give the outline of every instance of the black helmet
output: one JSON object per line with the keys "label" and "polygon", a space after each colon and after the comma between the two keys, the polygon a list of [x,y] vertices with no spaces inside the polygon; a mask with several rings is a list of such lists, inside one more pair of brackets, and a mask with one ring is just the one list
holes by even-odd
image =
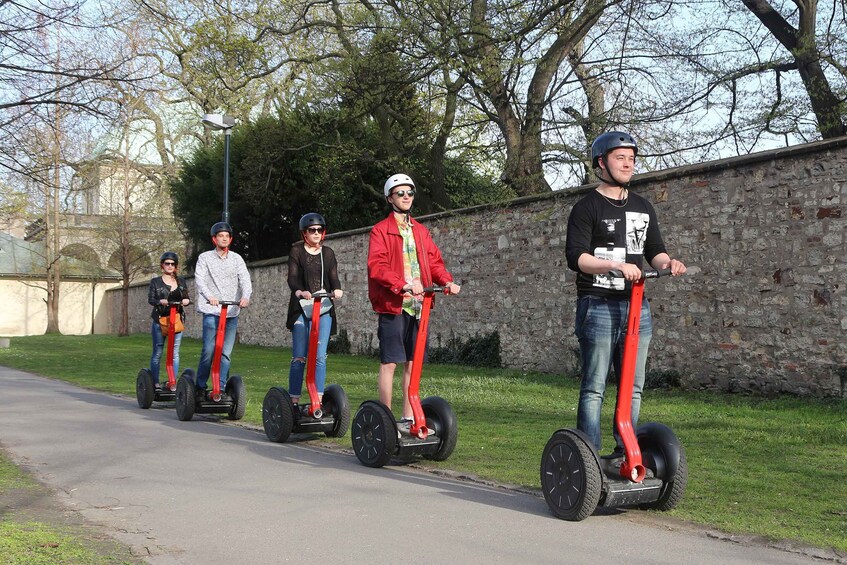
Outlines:
{"label": "black helmet", "polygon": [[179,263],[178,255],[174,252],[170,251],[166,251],[161,255],[160,260],[160,265],[169,259],[174,261],[174,263]]}
{"label": "black helmet", "polygon": [[218,233],[223,232],[228,232],[232,237],[232,228],[228,222],[217,222],[211,227],[210,234],[214,238]]}
{"label": "black helmet", "polygon": [[623,147],[632,148],[637,156],[638,150],[636,142],[632,136],[626,133],[617,131],[613,131],[602,134],[595,139],[591,146],[592,168],[599,168],[599,159],[607,154],[614,149]]}
{"label": "black helmet", "polygon": [[322,215],[317,213],[311,212],[302,216],[299,222],[299,230],[302,232],[306,230],[309,226],[318,225],[323,226],[321,227],[326,228],[327,224]]}

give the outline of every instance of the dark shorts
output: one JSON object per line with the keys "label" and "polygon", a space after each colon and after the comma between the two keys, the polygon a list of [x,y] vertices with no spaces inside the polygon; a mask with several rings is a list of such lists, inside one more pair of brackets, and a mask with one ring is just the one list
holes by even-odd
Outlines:
{"label": "dark shorts", "polygon": [[[380,348],[380,363],[403,363],[413,360],[414,349],[418,331],[418,320],[407,313],[403,312],[397,315],[385,314],[379,314],[378,329],[378,336]],[[429,340],[427,335],[427,347]],[[426,353],[424,359],[426,360]]]}

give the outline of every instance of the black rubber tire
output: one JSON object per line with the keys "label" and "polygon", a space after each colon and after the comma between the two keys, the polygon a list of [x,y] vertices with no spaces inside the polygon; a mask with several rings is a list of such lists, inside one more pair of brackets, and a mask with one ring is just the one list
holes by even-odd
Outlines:
{"label": "black rubber tire", "polygon": [[262,415],[264,430],[269,440],[275,442],[285,442],[292,432],[294,423],[293,405],[289,394],[283,389],[279,387],[275,387],[268,390],[263,402]]}
{"label": "black rubber tire", "polygon": [[246,410],[247,398],[246,387],[240,375],[235,375],[227,380],[225,388],[225,392],[229,395],[233,403],[227,416],[231,420],[239,420],[243,418]]}
{"label": "black rubber tire", "polygon": [[435,396],[422,399],[421,404],[428,427],[435,430],[435,434],[440,440],[439,446],[435,452],[423,455],[428,459],[438,461],[443,461],[450,457],[457,444],[458,434],[457,418],[451,406],[445,399]]}
{"label": "black rubber tire", "polygon": [[186,369],[179,378],[177,383],[176,398],[176,410],[179,421],[191,421],[195,412],[195,393],[194,374],[192,369]]}
{"label": "black rubber tire", "polygon": [[543,452],[540,468],[540,475],[542,490],[548,506],[556,517],[571,521],[581,521],[593,514],[599,502],[602,485],[602,474],[591,448],[582,438],[568,430],[559,430],[550,438]]}
{"label": "black rubber tire", "polygon": [[138,406],[143,409],[149,409],[154,401],[155,392],[153,379],[149,369],[145,368],[140,370],[137,376],[136,386],[136,390]]}
{"label": "black rubber tire", "polygon": [[327,387],[322,398],[322,408],[326,414],[331,415],[334,419],[333,429],[325,432],[326,437],[341,437],[345,435],[350,425],[350,411],[349,402],[346,394],[340,385],[334,384]]}
{"label": "black rubber tire", "polygon": [[679,462],[676,472],[671,480],[664,482],[658,499],[654,502],[641,505],[642,509],[651,509],[661,511],[667,511],[676,507],[683,498],[687,485],[688,470],[686,457],[684,447],[680,446]]}
{"label": "black rubber tire", "polygon": [[360,407],[353,419],[351,430],[351,436],[354,452],[362,464],[369,467],[378,468],[387,464],[396,450],[397,442],[397,427],[392,413],[385,405],[376,401],[366,401]]}

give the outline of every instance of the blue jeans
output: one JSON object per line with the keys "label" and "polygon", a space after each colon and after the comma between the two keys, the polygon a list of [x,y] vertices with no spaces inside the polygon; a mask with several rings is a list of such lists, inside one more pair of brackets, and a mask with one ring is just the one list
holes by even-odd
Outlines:
{"label": "blue jeans", "polygon": [[[582,377],[577,418],[577,428],[588,435],[599,452],[601,447],[600,423],[606,383],[610,368],[614,365],[615,373],[619,379],[626,331],[629,299],[610,299],[593,296],[583,296],[578,299],[575,326],[575,333],[579,342],[582,367]],[[642,303],[640,322],[638,350],[632,399],[631,418],[635,428],[639,414],[649,346],[652,335],[652,319],[648,302],[645,297]],[[613,423],[613,434],[618,445],[622,444]]]}
{"label": "blue jeans", "polygon": [[[167,338],[162,335],[160,325],[157,321],[153,321],[151,326],[152,346],[153,344],[152,354],[150,362],[150,370],[154,383],[159,383],[160,362]],[[174,372],[178,379],[179,371],[179,352],[182,335],[182,332],[175,334],[173,360]]]}
{"label": "blue jeans", "polygon": [[[211,368],[217,330],[220,316],[212,314],[203,314],[202,349],[197,371],[196,380],[196,386],[200,388],[206,388]],[[221,354],[220,373],[220,390],[224,391],[231,361],[231,353],[235,342],[238,317],[231,317],[226,319],[225,335]]]}
{"label": "blue jeans", "polygon": [[[311,320],[305,321],[304,315],[300,315],[292,329],[292,347],[293,351],[289,374],[289,394],[297,398],[301,395],[306,363],[297,359],[307,357]],[[332,327],[332,317],[328,314],[324,314],[320,320],[319,335],[315,373],[315,383],[318,393],[322,394],[324,391],[326,374],[326,353]]]}

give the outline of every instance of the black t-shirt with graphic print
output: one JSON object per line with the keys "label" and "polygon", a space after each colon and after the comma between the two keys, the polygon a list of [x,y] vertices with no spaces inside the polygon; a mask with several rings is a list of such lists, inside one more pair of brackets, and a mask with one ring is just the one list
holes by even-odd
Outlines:
{"label": "black t-shirt with graphic print", "polygon": [[645,199],[629,190],[627,201],[607,199],[595,189],[575,204],[568,219],[566,249],[567,265],[577,273],[577,290],[579,296],[588,295],[625,298],[629,296],[630,287],[623,278],[586,274],[579,271],[578,259],[584,252],[599,258],[630,263],[642,268],[644,257],[649,264],[656,255],[666,252],[653,206]]}

